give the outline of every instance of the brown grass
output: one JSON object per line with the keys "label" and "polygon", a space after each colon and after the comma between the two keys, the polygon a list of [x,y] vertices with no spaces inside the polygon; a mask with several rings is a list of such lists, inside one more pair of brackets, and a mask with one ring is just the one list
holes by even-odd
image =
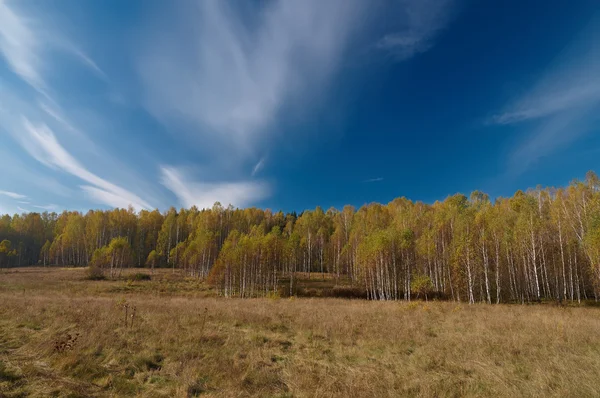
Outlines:
{"label": "brown grass", "polygon": [[[151,281],[87,281],[82,270],[50,269],[4,270],[0,275],[0,396],[38,396],[243,397],[374,397],[551,396],[600,397],[600,312],[598,308],[502,305],[465,305],[447,302],[375,302],[335,299],[260,299],[240,300],[211,297],[212,291],[195,280],[188,280],[168,270],[157,271]],[[137,307],[133,326],[125,323],[124,304]],[[57,342],[70,342],[68,348],[56,349]]]}

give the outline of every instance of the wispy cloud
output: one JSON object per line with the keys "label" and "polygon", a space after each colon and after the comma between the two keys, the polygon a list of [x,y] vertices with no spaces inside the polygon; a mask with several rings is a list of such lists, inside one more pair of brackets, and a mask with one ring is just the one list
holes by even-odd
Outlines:
{"label": "wispy cloud", "polygon": [[[256,17],[258,21],[249,28],[238,11],[230,9],[227,2],[208,0],[192,3],[194,7],[186,8],[178,23],[167,29],[155,29],[155,38],[147,44],[147,54],[140,58],[139,68],[143,83],[147,105],[151,112],[163,121],[182,124],[186,122],[195,125],[195,134],[210,135],[213,141],[221,140],[243,152],[250,151],[267,132],[267,126],[274,122],[278,112],[287,101],[303,95],[315,97],[337,65],[350,36],[359,9],[363,7],[362,2],[354,0],[334,0],[323,2],[315,0],[266,2]],[[190,36],[187,28],[192,26],[194,34]]]}
{"label": "wispy cloud", "polygon": [[[78,148],[79,153],[94,154],[95,158],[87,161],[98,166],[98,158],[104,162],[112,156],[98,156],[101,151],[88,136],[88,131],[84,132],[75,127],[70,118],[71,109],[66,113],[58,103],[64,102],[73,103],[72,90],[66,98],[60,88],[53,86],[56,68],[62,68],[69,62],[80,69],[92,71],[95,76],[108,81],[107,75],[92,58],[76,45],[60,26],[55,24],[40,11],[41,7],[33,8],[20,7],[25,3],[0,0],[0,62],[4,59],[7,65],[26,85],[2,85],[3,104],[0,108],[0,127],[4,127],[23,148],[38,161],[53,170],[66,172],[82,180],[87,184],[80,188],[86,196],[96,203],[119,207],[133,206],[137,209],[152,208],[147,201],[127,190],[89,171],[59,143],[58,137],[64,138],[64,132],[74,133],[70,138],[70,143]],[[42,188],[57,195],[70,195],[73,191],[51,177],[43,176],[25,168],[19,168],[19,174],[38,189]],[[39,209],[52,210],[54,205],[40,205]],[[76,109],[77,114],[92,114],[84,109]]]}
{"label": "wispy cloud", "polygon": [[48,68],[51,58],[47,55],[54,51],[70,54],[74,58],[94,72],[98,76],[106,80],[107,76],[90,57],[83,52],[67,38],[55,32],[43,25],[41,19],[32,15],[23,15],[16,6],[19,2],[10,2],[6,0],[0,0],[0,53],[12,71],[28,84],[49,99],[48,88],[43,75]]}
{"label": "wispy cloud", "polygon": [[554,116],[544,119],[526,135],[514,149],[510,155],[509,160],[510,172],[518,174],[523,172],[544,157],[549,156],[553,154],[560,149],[564,149],[569,145],[594,130],[594,119],[590,119],[589,115],[600,109],[598,106],[590,105],[585,107],[575,109],[571,111],[560,113]]}
{"label": "wispy cloud", "polygon": [[530,90],[523,96],[517,99],[506,108],[503,112],[493,115],[490,121],[497,124],[510,124],[552,116],[562,112],[566,112],[589,106],[591,104],[600,101],[600,50],[596,48],[584,49],[576,54],[570,54],[568,62],[557,66],[545,76]]}
{"label": "wispy cloud", "polygon": [[264,157],[257,162],[252,171],[251,176],[255,177],[254,176],[263,169],[266,161],[266,158]]}
{"label": "wispy cloud", "polygon": [[8,4],[5,0],[0,0],[0,51],[10,68],[26,82],[37,89],[42,90],[44,86],[43,80],[38,69],[40,62],[38,55],[39,48],[39,44],[36,36],[24,18],[17,14]]}
{"label": "wispy cloud", "polygon": [[24,195],[9,191],[6,191],[0,190],[0,195],[3,195],[9,197],[13,199],[26,199],[27,197],[28,196]]}
{"label": "wispy cloud", "polygon": [[69,43],[66,48],[70,49],[71,53],[78,58],[85,65],[90,69],[99,77],[106,81],[110,80],[109,79],[106,73],[98,66],[94,60],[73,45]]}
{"label": "wispy cloud", "polygon": [[518,97],[513,101],[502,111],[492,116],[490,122],[500,124],[509,124],[542,118],[588,106],[591,103],[600,101],[600,48],[597,44],[600,39],[600,17],[596,17],[588,26],[583,28],[580,34],[571,45],[558,54],[556,61],[542,77],[525,94]]}
{"label": "wispy cloud", "polygon": [[52,106],[46,102],[39,102],[39,108],[43,111],[49,116],[61,125],[65,130],[75,133],[80,134],[80,132],[68,121],[66,119],[60,112],[57,108],[57,106]]}
{"label": "wispy cloud", "polygon": [[380,182],[384,180],[384,178],[382,177],[377,177],[375,178],[374,178],[363,180],[363,183],[367,183]]}
{"label": "wispy cloud", "polygon": [[[229,182],[231,178],[222,176],[224,167],[235,177],[247,175],[247,163],[270,144],[266,138],[276,134],[279,114],[285,108],[287,113],[299,109],[306,110],[319,98],[326,94],[325,88],[336,70],[353,34],[360,25],[359,20],[366,4],[358,0],[334,0],[323,2],[316,0],[263,2],[256,8],[231,8],[228,2],[209,0],[192,3],[178,3],[183,8],[176,15],[176,22],[167,17],[161,19],[165,26],[154,26],[144,37],[151,39],[141,46],[147,49],[139,58],[139,70],[146,107],[154,116],[178,135],[199,142],[204,164],[220,182],[206,183],[182,182],[182,175],[172,168],[162,168],[161,182],[176,194],[184,205],[212,206],[215,200],[240,206],[265,198],[269,191],[266,185],[254,182]],[[255,177],[265,166],[264,157],[252,169],[251,176]],[[247,24],[249,17],[254,23]]]}
{"label": "wispy cloud", "polygon": [[137,211],[144,209],[151,209],[150,205],[136,196],[117,187],[118,190],[103,189],[98,187],[86,185],[79,186],[91,201],[107,205],[116,208],[127,208],[131,206]]}
{"label": "wispy cloud", "polygon": [[230,182],[224,182],[214,183],[193,181],[182,171],[172,167],[165,166],[160,169],[161,175],[161,183],[175,194],[179,199],[182,205],[186,207],[196,206],[199,208],[211,208],[217,201],[226,206],[230,204],[237,207],[243,207],[265,198],[269,193],[269,187],[266,183],[252,181]]}
{"label": "wispy cloud", "polygon": [[92,185],[80,187],[96,202],[115,207],[126,207],[131,204],[136,210],[152,208],[151,205],[136,195],[114,184],[99,177],[88,170],[60,145],[52,131],[45,125],[34,125],[28,120],[24,120],[24,126],[25,130],[28,134],[21,142],[24,147],[36,160],[49,167],[62,170]]}
{"label": "wispy cloud", "polygon": [[594,130],[594,126],[600,113],[600,48],[597,44],[600,39],[600,29],[597,23],[600,19],[596,18],[591,24],[583,29],[579,37],[568,47],[557,56],[556,61],[530,90],[507,106],[503,111],[492,116],[490,123],[508,125],[528,121],[532,124],[510,156],[510,168],[513,173],[521,173],[542,158],[550,155],[574,142]]}
{"label": "wispy cloud", "polygon": [[402,22],[402,26],[396,31],[386,34],[377,41],[376,47],[382,50],[388,51],[396,60],[402,61],[429,50],[434,44],[434,40],[437,33],[447,25],[453,14],[455,1],[453,0],[404,0],[397,3],[399,18]]}
{"label": "wispy cloud", "polygon": [[[43,171],[30,162],[26,154],[21,152],[2,147],[0,150],[0,168],[15,170],[16,172],[4,175],[3,180],[11,182],[13,186],[27,186],[29,191],[36,191],[37,197],[49,194],[62,197],[63,199],[72,197],[74,193],[73,190],[66,186],[55,178],[50,170]],[[22,121],[14,126],[15,134],[22,134]],[[0,119],[0,127],[4,121]],[[8,127],[13,129],[13,126]]]}
{"label": "wispy cloud", "polygon": [[48,205],[32,205],[32,207],[36,207],[35,208],[44,210],[53,211],[57,210],[59,206],[58,206],[54,204],[50,204]]}
{"label": "wispy cloud", "polygon": [[[577,72],[573,71],[574,76],[563,76],[560,78],[569,80],[574,77],[583,81],[575,82],[571,80],[569,84],[564,85],[564,80],[554,87],[545,87],[536,89],[504,112],[494,115],[491,120],[495,124],[511,124],[533,119],[537,119],[553,115],[557,113],[589,105],[590,102],[595,102],[600,100],[600,76],[594,76],[587,73],[592,71],[583,71]],[[588,75],[589,79],[584,78]]]}
{"label": "wispy cloud", "polygon": [[[15,199],[18,204],[23,205],[29,205],[35,208],[52,211],[57,209],[59,207],[53,204],[47,205],[32,205],[30,201],[21,199],[28,199],[28,196],[9,191],[0,190],[0,195],[8,197],[12,199]],[[17,210],[28,212],[29,210],[17,205]],[[0,210],[0,214],[3,214]]]}
{"label": "wispy cloud", "polygon": [[[285,134],[281,120],[295,112],[319,111],[318,102],[328,96],[327,89],[344,67],[346,51],[359,40],[368,43],[369,50],[403,59],[422,53],[431,47],[437,34],[448,22],[452,0],[400,0],[393,13],[392,32],[375,31],[365,15],[383,10],[360,0],[298,1],[275,0],[232,8],[230,3],[216,0],[162,4],[160,18],[147,18],[154,23],[136,33],[142,42],[130,49],[140,87],[123,87],[128,99],[141,97],[144,107],[165,126],[146,120],[136,126],[141,130],[149,126],[160,136],[164,126],[178,138],[194,136],[196,145],[184,149],[204,152],[196,157],[212,178],[208,181],[192,177],[178,168],[163,166],[158,176],[163,185],[175,193],[183,205],[212,206],[215,200],[240,206],[253,204],[270,194],[270,185],[254,180],[264,169],[267,160],[263,157],[251,168],[261,154],[271,153],[269,146],[277,142],[275,134]],[[94,202],[119,207],[150,208],[158,200],[147,195],[149,183],[158,186],[156,173],[144,181],[108,171],[120,168],[98,155],[103,148],[108,155],[133,144],[134,134],[129,135],[115,146],[115,141],[102,136],[98,123],[82,122],[91,111],[83,108],[92,103],[96,112],[113,112],[114,104],[98,103],[94,85],[88,85],[86,70],[105,81],[109,79],[102,68],[111,61],[105,57],[96,59],[74,43],[62,25],[53,25],[38,8],[25,8],[21,2],[0,0],[0,58],[19,79],[8,79],[19,104],[8,104],[3,85],[0,124],[6,125],[9,117],[13,136],[29,154],[47,168],[34,162],[29,176],[39,171],[56,176],[67,185],[73,178],[64,178],[66,173],[82,181],[69,188],[69,194],[81,191]],[[73,67],[75,80],[67,84],[54,67]],[[140,121],[131,113],[122,118],[127,128]],[[179,149],[180,139],[177,144],[160,153],[169,157]],[[97,119],[114,119],[117,124],[120,114],[104,114]],[[124,72],[123,76],[114,76],[114,81],[134,80]],[[59,199],[32,199],[32,203],[50,203]],[[155,170],[156,159],[139,168]],[[37,177],[48,185],[59,183],[44,176]],[[80,91],[84,91],[84,101],[78,102]],[[102,170],[101,177],[90,170]],[[131,109],[141,105],[132,102]]]}

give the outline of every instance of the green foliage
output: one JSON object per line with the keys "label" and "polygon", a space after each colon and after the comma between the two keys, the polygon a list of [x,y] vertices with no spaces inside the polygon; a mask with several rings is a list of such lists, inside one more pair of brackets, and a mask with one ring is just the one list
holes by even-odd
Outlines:
{"label": "green foliage", "polygon": [[411,288],[419,297],[423,297],[426,299],[434,290],[434,286],[432,281],[430,277],[426,275],[417,275],[412,278],[411,284]]}
{"label": "green foliage", "polygon": [[[358,209],[346,205],[342,210],[317,207],[300,214],[277,212],[255,208],[237,209],[217,203],[210,209],[175,209],[134,212],[132,208],[101,211],[30,214],[0,217],[0,266],[43,264],[94,266],[112,278],[128,267],[171,267],[191,277],[210,281],[223,295],[242,297],[266,296],[278,291],[282,295],[296,295],[298,279],[345,280],[372,299],[385,300],[409,299],[431,293],[456,300],[521,302],[556,298],[578,300],[600,296],[600,181],[591,171],[584,181],[574,181],[564,189],[542,188],[516,192],[512,198],[497,198],[493,203],[487,194],[476,190],[469,195],[456,194],[431,205],[401,197],[387,204],[370,203]],[[430,281],[424,281],[422,275],[429,275]],[[287,292],[281,292],[283,279]]]}
{"label": "green foliage", "polygon": [[0,243],[0,267],[4,265],[8,265],[9,261],[10,258],[16,256],[18,252],[14,249],[10,249],[12,248],[12,242],[9,240],[4,239]]}
{"label": "green foliage", "polygon": [[90,267],[95,267],[101,269],[109,266],[110,262],[110,253],[108,247],[103,247],[95,250],[92,256],[90,263]]}
{"label": "green foliage", "polygon": [[95,265],[94,265],[87,267],[86,274],[86,279],[91,280],[105,280],[106,278],[103,269]]}
{"label": "green foliage", "polygon": [[5,239],[1,242],[0,243],[0,253],[7,254],[11,251],[12,244],[11,241]]}
{"label": "green foliage", "polygon": [[151,267],[154,268],[157,264],[159,260],[159,256],[156,250],[152,250],[149,254],[146,260],[146,265]]}

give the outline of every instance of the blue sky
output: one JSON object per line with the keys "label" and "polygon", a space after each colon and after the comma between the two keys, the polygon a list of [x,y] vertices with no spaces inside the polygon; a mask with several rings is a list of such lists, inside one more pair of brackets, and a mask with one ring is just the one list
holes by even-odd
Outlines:
{"label": "blue sky", "polygon": [[135,208],[208,207],[216,201],[241,207],[252,206],[287,211],[388,201],[400,196],[431,202],[458,192],[482,190],[494,197],[512,195],[515,190],[537,186],[561,186],[593,169],[600,172],[600,7],[596,1],[511,1],[407,0],[369,2],[361,0],[221,1],[56,1],[0,0],[0,213],[53,210],[124,207],[130,204]]}

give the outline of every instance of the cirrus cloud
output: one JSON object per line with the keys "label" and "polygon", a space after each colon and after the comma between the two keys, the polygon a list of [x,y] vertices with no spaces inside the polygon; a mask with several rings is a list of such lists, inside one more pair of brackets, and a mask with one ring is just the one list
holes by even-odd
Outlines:
{"label": "cirrus cloud", "polygon": [[136,195],[100,177],[86,169],[82,164],[69,153],[65,149],[58,141],[52,131],[45,125],[35,125],[25,118],[24,123],[25,130],[28,134],[21,141],[24,148],[38,161],[46,166],[64,171],[94,186],[82,186],[82,189],[94,200],[98,203],[106,204],[116,207],[122,207],[133,206],[136,210],[153,208],[151,205]]}
{"label": "cirrus cloud", "polygon": [[250,181],[222,182],[215,183],[195,181],[188,176],[183,170],[168,166],[164,166],[160,168],[161,176],[161,183],[175,194],[179,199],[183,206],[189,207],[196,206],[199,208],[211,208],[217,201],[226,206],[231,205],[238,207],[244,207],[263,199],[268,196],[270,190],[268,185],[263,182]]}

